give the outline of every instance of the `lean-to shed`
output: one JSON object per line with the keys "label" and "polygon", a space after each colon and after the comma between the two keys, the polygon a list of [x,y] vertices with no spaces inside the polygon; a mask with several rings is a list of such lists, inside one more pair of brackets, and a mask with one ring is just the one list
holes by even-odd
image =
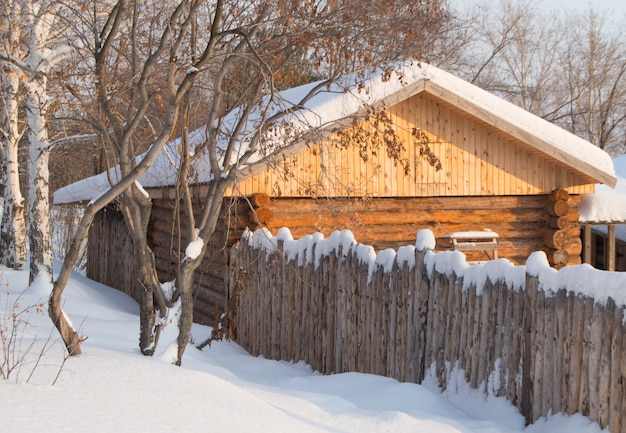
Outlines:
{"label": "lean-to shed", "polygon": [[599,269],[614,271],[626,271],[626,155],[622,155],[614,159],[614,164],[617,175],[617,183],[614,188],[610,188],[605,185],[598,185],[594,194],[582,194],[580,210],[580,223],[582,228],[583,250],[583,261],[590,264]]}
{"label": "lean-to shed", "polygon": [[[200,274],[196,308],[207,317],[219,305],[228,273],[228,246],[236,241],[245,227],[265,226],[274,233],[281,227],[289,227],[295,239],[317,231],[327,235],[337,229],[350,229],[358,241],[379,249],[415,243],[416,232],[425,227],[434,231],[439,249],[459,248],[466,251],[470,260],[487,260],[497,256],[523,264],[532,251],[544,250],[555,267],[581,262],[581,248],[579,218],[580,194],[593,194],[596,183],[614,186],[616,181],[611,158],[598,147],[471,84],[428,64],[408,63],[361,78],[355,77],[344,87],[323,89],[298,112],[310,127],[323,132],[318,140],[297,139],[275,152],[271,164],[241,171],[241,180],[225,201],[221,226],[207,255],[214,264],[205,266]],[[185,246],[177,236],[173,185],[175,176],[166,157],[139,180],[154,200],[153,218],[149,228],[162,279],[171,276]],[[131,287],[131,281],[119,281],[125,261],[121,256],[123,229],[119,227],[122,218],[112,209],[103,210],[89,238],[88,276],[118,288]],[[57,191],[56,204],[91,199],[99,189],[108,187],[103,173]],[[372,116],[380,114],[402,143],[393,158],[384,148],[368,142]],[[211,175],[199,165],[197,183],[193,188],[200,195]],[[282,92],[283,104],[295,99],[302,87]],[[424,156],[424,143],[440,166],[439,171]]]}

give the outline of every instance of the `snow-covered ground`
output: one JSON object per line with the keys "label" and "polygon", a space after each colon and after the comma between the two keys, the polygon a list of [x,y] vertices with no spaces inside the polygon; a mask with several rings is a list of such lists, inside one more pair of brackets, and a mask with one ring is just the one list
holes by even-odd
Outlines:
{"label": "snow-covered ground", "polygon": [[[52,385],[65,355],[55,332],[51,337],[56,343],[45,355],[26,384],[34,359],[30,359],[8,380],[0,380],[0,432],[229,432],[290,432],[395,432],[445,433],[552,432],[585,433],[600,432],[598,426],[582,416],[568,417],[556,415],[524,429],[524,421],[516,409],[503,399],[487,398],[458,380],[452,380],[456,385],[442,395],[430,379],[423,385],[404,383],[380,376],[352,373],[322,376],[303,363],[279,362],[251,356],[233,342],[215,343],[201,351],[188,348],[181,368],[168,363],[167,340],[160,343],[162,353],[151,359],[138,354],[138,306],[124,294],[75,274],[65,292],[64,308],[73,322],[87,339],[83,344],[83,356],[67,360],[56,382]],[[23,293],[27,279],[27,273],[0,268],[0,328],[12,312],[13,300],[20,295],[18,310],[46,299],[46,294],[34,287]],[[39,339],[31,353],[37,353],[42,343],[48,340],[51,330],[47,314],[33,309],[24,335],[20,340],[25,348],[34,338]],[[209,336],[209,328],[195,325],[192,335],[197,342]]]}

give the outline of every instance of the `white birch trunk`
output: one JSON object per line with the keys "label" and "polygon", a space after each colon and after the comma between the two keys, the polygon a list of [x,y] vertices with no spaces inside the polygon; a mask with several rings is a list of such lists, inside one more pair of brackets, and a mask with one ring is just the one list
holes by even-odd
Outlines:
{"label": "white birch trunk", "polygon": [[[3,212],[2,222],[0,228],[0,263],[11,268],[22,269],[26,260],[26,230],[24,216],[24,200],[20,188],[18,157],[18,147],[20,139],[19,122],[19,94],[20,78],[17,72],[8,64],[4,64],[0,74],[2,85],[2,95],[4,108],[2,118],[2,138],[4,189]],[[3,51],[16,57],[20,56],[19,50],[20,34],[20,7],[17,1],[7,1],[2,12],[2,19],[0,23],[2,29],[1,38]]]}
{"label": "white birch trunk", "polygon": [[49,171],[48,167],[49,153],[45,114],[46,100],[46,80],[44,75],[34,79],[31,83],[26,102],[28,115],[29,135],[29,236],[30,258],[30,276],[29,280],[31,283],[40,277],[45,278],[46,282],[52,283],[52,252],[50,218],[49,187]]}
{"label": "white birch trunk", "polygon": [[5,175],[3,215],[0,231],[0,262],[10,268],[22,269],[26,260],[26,232],[24,216],[24,199],[21,193],[18,166],[18,147],[19,141],[17,92],[19,85],[19,78],[11,74],[5,74],[2,83],[6,117],[3,127],[5,132],[4,151]]}
{"label": "white birch trunk", "polygon": [[52,290],[52,249],[50,219],[49,184],[49,169],[48,164],[50,151],[47,128],[47,119],[49,104],[47,89],[47,77],[53,65],[60,59],[59,53],[48,48],[50,32],[55,20],[48,2],[38,2],[27,0],[25,20],[29,32],[27,65],[29,72],[28,80],[24,83],[27,93],[25,110],[27,114],[29,147],[29,214],[30,284],[36,280],[49,285]]}

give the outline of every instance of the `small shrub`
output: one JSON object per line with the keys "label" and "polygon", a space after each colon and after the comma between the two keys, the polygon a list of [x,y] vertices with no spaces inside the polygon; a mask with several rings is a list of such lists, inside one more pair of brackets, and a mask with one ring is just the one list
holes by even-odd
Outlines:
{"label": "small shrub", "polygon": [[[34,315],[44,315],[44,303],[21,305],[22,294],[15,297],[7,290],[5,294],[0,294],[0,301],[4,304],[0,314],[0,347],[1,351],[0,366],[0,378],[6,380],[14,378],[17,383],[21,372],[29,373],[25,382],[28,383],[48,352],[58,342],[52,340],[53,328],[46,339],[31,338],[27,335],[30,329],[34,327],[32,321]],[[52,384],[55,384],[68,357],[65,357],[58,369]]]}

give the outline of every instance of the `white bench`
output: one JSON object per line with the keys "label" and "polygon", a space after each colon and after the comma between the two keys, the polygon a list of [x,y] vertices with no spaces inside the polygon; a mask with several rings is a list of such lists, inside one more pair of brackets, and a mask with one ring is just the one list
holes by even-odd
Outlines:
{"label": "white bench", "polygon": [[489,257],[489,251],[492,252],[494,261],[498,259],[498,234],[490,230],[485,230],[481,231],[470,231],[456,232],[452,233],[447,236],[451,241],[454,250],[463,251],[484,251]]}

